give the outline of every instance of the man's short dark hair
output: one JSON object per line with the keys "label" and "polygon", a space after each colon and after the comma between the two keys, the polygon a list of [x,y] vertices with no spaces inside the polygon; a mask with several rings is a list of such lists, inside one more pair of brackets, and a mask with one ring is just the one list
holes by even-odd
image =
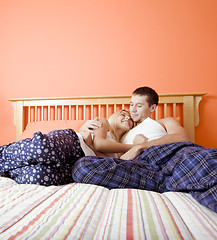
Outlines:
{"label": "man's short dark hair", "polygon": [[151,88],[146,86],[144,87],[140,87],[133,91],[132,95],[136,95],[147,96],[147,102],[149,103],[149,107],[150,106],[154,104],[158,105],[159,97],[155,90],[154,90]]}

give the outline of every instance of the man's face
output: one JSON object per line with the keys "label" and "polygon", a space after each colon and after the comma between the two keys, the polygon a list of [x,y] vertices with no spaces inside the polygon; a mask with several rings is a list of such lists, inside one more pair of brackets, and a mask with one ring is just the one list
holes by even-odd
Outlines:
{"label": "man's face", "polygon": [[136,95],[132,95],[130,103],[130,110],[131,118],[138,124],[140,123],[148,117],[149,117],[151,113],[155,108],[155,106],[154,105],[150,106],[149,105],[146,99],[147,99],[147,96]]}

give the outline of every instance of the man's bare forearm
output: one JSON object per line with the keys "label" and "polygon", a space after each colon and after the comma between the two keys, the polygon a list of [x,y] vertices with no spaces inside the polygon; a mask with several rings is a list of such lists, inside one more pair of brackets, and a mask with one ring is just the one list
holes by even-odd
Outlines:
{"label": "man's bare forearm", "polygon": [[182,142],[189,141],[189,139],[186,135],[174,134],[169,134],[167,135],[166,135],[162,137],[161,138],[146,142],[142,144],[143,148],[143,150],[147,149],[148,148],[156,145],[160,145],[168,143],[178,142]]}
{"label": "man's bare forearm", "polygon": [[153,146],[165,144],[165,143],[182,142],[189,141],[188,137],[184,135],[176,134],[169,134],[165,136],[158,139],[147,142],[145,142],[135,146],[132,148],[127,152],[121,156],[121,159],[126,160],[131,160],[135,158],[143,151]]}

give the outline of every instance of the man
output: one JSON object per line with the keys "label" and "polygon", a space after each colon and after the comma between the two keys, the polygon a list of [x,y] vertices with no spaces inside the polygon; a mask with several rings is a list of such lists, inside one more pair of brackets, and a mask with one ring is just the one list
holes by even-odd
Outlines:
{"label": "man", "polygon": [[[135,90],[132,94],[130,105],[130,109],[131,117],[136,124],[136,125],[133,129],[129,131],[124,139],[123,143],[128,144],[133,144],[135,138],[139,134],[141,144],[134,147],[122,156],[121,159],[128,160],[133,159],[146,149],[152,146],[175,142],[184,142],[189,140],[185,131],[178,121],[171,117],[164,118],[156,121],[150,118],[151,113],[155,111],[158,104],[158,94],[152,88],[148,87],[140,87]],[[81,130],[89,128],[94,130],[100,127],[100,122],[96,120],[89,121],[82,126]],[[146,138],[142,138],[143,135]]]}
{"label": "man", "polygon": [[[76,182],[100,185],[110,189],[115,188],[133,188],[149,190],[158,192],[175,191],[189,192],[197,201],[216,212],[217,212],[217,149],[208,149],[190,142],[184,130],[176,120],[172,118],[166,118],[155,121],[150,118],[151,113],[155,110],[158,103],[158,95],[153,89],[146,87],[136,89],[133,93],[130,104],[130,110],[131,116],[136,123],[136,126],[128,132],[124,142],[131,144],[135,140],[140,143],[129,150],[119,159],[110,157],[85,157],[76,161],[72,172],[72,177]],[[100,124],[96,121],[90,121],[84,127],[98,128]]]}
{"label": "man", "polygon": [[142,151],[150,147],[155,145],[159,145],[167,143],[188,141],[189,140],[186,133],[184,129],[177,120],[171,117],[164,118],[156,121],[150,118],[151,113],[155,111],[158,104],[158,95],[152,88],[146,87],[140,87],[135,90],[132,94],[130,105],[130,109],[131,117],[137,125],[125,136],[124,143],[131,144],[137,134],[143,134],[149,140],[140,145],[136,146],[126,153],[126,154],[121,157],[126,160],[132,159],[139,155]]}

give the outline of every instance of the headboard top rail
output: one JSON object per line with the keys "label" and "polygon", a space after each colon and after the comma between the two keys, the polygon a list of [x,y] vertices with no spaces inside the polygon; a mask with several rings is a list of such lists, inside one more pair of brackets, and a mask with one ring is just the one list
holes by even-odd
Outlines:
{"label": "headboard top rail", "polygon": [[[108,98],[114,99],[118,99],[123,98],[123,99],[131,97],[131,95],[107,95],[103,96],[81,96],[63,97],[50,97],[32,98],[13,98],[8,100],[12,102],[21,101],[33,101],[50,100],[65,100],[82,99],[110,99]],[[194,92],[192,93],[173,93],[163,94],[159,94],[159,98],[164,97],[177,97],[194,96],[202,96],[208,94],[205,92]]]}

